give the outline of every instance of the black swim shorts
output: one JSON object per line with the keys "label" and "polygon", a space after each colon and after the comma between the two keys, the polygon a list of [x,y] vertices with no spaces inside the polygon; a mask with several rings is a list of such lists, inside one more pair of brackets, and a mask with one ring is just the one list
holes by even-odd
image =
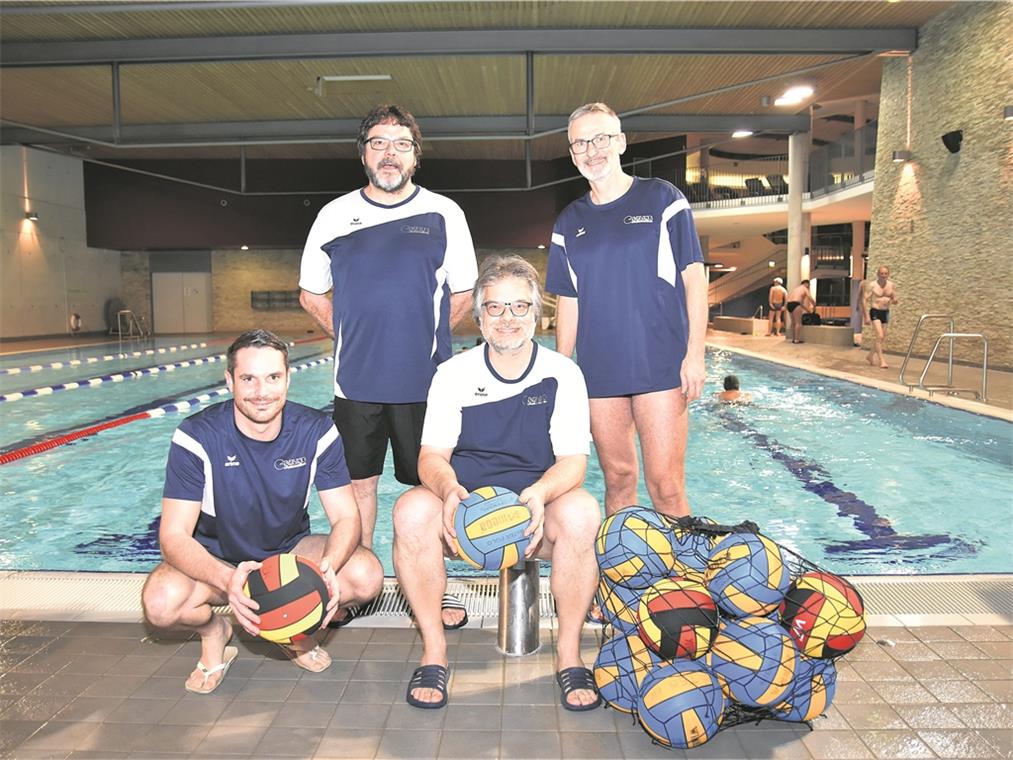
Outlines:
{"label": "black swim shorts", "polygon": [[334,397],[333,420],[341,436],[350,477],[354,480],[361,480],[382,474],[389,441],[392,448],[396,479],[406,485],[419,485],[417,465],[426,406],[425,402],[399,404],[386,404],[355,401]]}
{"label": "black swim shorts", "polygon": [[883,325],[888,324],[889,310],[882,310],[874,308],[870,308],[870,321],[880,320]]}

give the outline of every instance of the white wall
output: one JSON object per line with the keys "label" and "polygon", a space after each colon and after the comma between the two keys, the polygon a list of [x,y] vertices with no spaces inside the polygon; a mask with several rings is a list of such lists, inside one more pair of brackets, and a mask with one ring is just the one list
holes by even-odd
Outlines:
{"label": "white wall", "polygon": [[[62,334],[68,333],[68,315],[76,312],[82,316],[82,331],[105,330],[103,307],[106,300],[117,295],[120,289],[120,257],[118,252],[89,248],[86,243],[83,174],[81,160],[17,146],[0,147],[0,338]],[[40,218],[36,223],[24,218],[27,209],[36,211]]]}

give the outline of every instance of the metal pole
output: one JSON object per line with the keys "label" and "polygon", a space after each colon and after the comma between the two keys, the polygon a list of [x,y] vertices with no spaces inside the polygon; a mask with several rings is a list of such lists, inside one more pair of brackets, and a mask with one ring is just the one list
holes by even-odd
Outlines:
{"label": "metal pole", "polygon": [[499,604],[498,649],[506,655],[521,656],[532,654],[540,650],[539,629],[539,593],[540,581],[538,560],[522,561],[515,566],[501,570],[499,584]]}
{"label": "metal pole", "polygon": [[121,100],[119,64],[114,61],[111,65],[112,93],[112,123],[113,143],[119,144],[121,137]]}

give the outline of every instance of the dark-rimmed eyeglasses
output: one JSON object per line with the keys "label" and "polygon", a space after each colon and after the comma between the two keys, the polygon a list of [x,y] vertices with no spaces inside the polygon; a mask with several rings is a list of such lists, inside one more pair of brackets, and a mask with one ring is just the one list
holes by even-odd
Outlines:
{"label": "dark-rimmed eyeglasses", "polygon": [[374,151],[386,151],[388,145],[392,145],[397,152],[404,153],[412,151],[415,147],[415,143],[412,139],[403,138],[393,139],[381,137],[372,137],[365,141]]}
{"label": "dark-rimmed eyeglasses", "polygon": [[527,315],[532,305],[532,302],[522,301],[505,302],[491,301],[487,301],[482,304],[483,308],[488,315],[492,317],[499,317],[503,315],[508,307],[512,316],[520,318]]}
{"label": "dark-rimmed eyeglasses", "polygon": [[577,154],[582,154],[586,152],[589,146],[593,145],[596,149],[601,150],[607,148],[610,144],[612,139],[618,137],[621,133],[612,134],[600,133],[589,139],[577,139],[570,143],[569,147],[572,153]]}

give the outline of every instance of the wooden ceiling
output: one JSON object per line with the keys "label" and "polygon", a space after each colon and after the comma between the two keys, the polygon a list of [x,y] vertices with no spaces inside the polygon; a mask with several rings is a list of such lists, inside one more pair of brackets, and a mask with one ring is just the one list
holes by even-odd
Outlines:
{"label": "wooden ceiling", "polygon": [[[35,143],[104,158],[235,158],[244,142],[248,157],[317,159],[354,156],[354,126],[372,104],[399,102],[421,119],[428,157],[524,159],[526,142],[534,159],[559,158],[567,152],[563,136],[547,133],[578,104],[603,99],[621,113],[642,110],[643,116],[626,120],[632,142],[688,133],[721,134],[738,117],[766,117],[772,133],[793,132],[775,119],[808,112],[812,103],[878,98],[882,49],[874,40],[893,31],[913,31],[952,2],[349,2],[341,0],[209,0],[205,2],[68,2],[39,0],[0,4],[0,138],[5,142]],[[799,81],[814,86],[815,97],[788,109],[761,104]],[[578,45],[603,30],[617,43],[606,51]],[[842,125],[815,119],[814,136],[832,140]],[[386,81],[318,82],[318,77],[387,75]],[[668,50],[654,42],[668,30],[676,41]],[[504,49],[489,50],[488,40],[504,39]],[[365,51],[347,52],[342,46],[351,40]],[[440,50],[440,40],[453,40],[453,50]],[[711,50],[707,41],[732,40]],[[718,129],[700,117],[718,117]],[[528,130],[529,99],[534,128]],[[299,55],[302,42],[312,54]]]}

